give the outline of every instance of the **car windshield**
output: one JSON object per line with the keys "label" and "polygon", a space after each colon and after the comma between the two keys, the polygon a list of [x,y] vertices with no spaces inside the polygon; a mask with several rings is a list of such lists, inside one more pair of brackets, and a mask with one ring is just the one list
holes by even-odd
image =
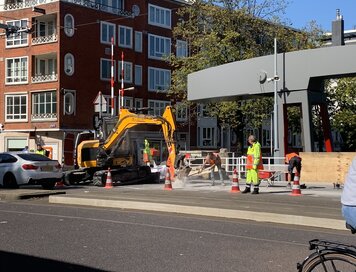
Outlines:
{"label": "car windshield", "polygon": [[16,154],[20,157],[25,160],[30,161],[51,161],[51,159],[49,159],[49,158],[39,154],[29,153],[22,153],[20,154]]}

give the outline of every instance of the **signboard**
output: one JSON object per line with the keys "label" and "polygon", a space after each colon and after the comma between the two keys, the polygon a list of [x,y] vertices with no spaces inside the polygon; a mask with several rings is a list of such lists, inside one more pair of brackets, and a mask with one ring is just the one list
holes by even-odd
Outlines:
{"label": "signboard", "polygon": [[99,92],[95,99],[93,103],[94,104],[94,108],[95,112],[100,112],[100,103],[101,105],[101,112],[106,112],[107,110],[107,101],[104,96],[103,96],[101,92]]}

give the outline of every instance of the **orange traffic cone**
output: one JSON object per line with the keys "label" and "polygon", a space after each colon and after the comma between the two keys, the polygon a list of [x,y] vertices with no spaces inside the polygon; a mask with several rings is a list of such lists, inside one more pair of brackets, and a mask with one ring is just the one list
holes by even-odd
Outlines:
{"label": "orange traffic cone", "polygon": [[165,183],[164,190],[172,190],[172,186],[170,174],[170,170],[168,167],[166,171]]}
{"label": "orange traffic cone", "polygon": [[299,180],[300,179],[300,175],[298,171],[296,170],[294,174],[294,179],[292,187],[292,191],[291,196],[301,196],[301,192]]}
{"label": "orange traffic cone", "polygon": [[240,192],[238,180],[238,177],[236,168],[235,167],[233,174],[232,184],[231,191],[229,192],[233,193],[237,193]]}
{"label": "orange traffic cone", "polygon": [[107,176],[106,181],[105,187],[104,188],[108,189],[113,188],[113,186],[111,172],[110,168],[108,168]]}

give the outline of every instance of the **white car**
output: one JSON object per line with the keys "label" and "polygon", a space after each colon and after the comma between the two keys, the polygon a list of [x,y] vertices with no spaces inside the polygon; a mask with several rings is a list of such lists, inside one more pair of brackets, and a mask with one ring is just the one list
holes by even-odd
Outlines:
{"label": "white car", "polygon": [[34,184],[40,184],[45,189],[53,189],[56,182],[62,181],[63,175],[61,166],[57,160],[51,160],[45,156],[33,153],[17,152],[2,152],[0,155],[0,186],[7,188],[18,188],[19,185]]}

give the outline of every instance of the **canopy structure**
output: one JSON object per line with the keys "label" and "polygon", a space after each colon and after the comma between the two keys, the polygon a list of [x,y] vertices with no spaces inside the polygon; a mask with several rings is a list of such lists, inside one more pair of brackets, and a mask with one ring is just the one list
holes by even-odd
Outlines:
{"label": "canopy structure", "polygon": [[[277,86],[278,124],[278,137],[279,155],[284,155],[287,150],[287,132],[288,128],[286,114],[286,108],[291,105],[300,105],[302,114],[301,118],[302,128],[302,139],[303,151],[314,151],[313,143],[311,110],[313,105],[320,105],[326,151],[332,151],[331,133],[324,91],[324,79],[352,76],[356,76],[356,44],[346,46],[335,46],[277,54],[277,74],[279,79]],[[209,102],[242,99],[258,95],[267,96],[273,96],[275,91],[274,82],[274,66],[275,54],[261,57],[229,63],[188,74],[188,100],[198,102]]]}

